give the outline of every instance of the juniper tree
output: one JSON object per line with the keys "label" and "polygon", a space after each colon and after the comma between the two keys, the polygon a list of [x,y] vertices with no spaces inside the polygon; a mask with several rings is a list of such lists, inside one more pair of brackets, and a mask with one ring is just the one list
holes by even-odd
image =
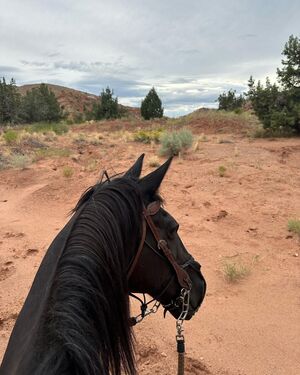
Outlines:
{"label": "juniper tree", "polygon": [[162,103],[154,87],[149,91],[149,92],[142,102],[141,105],[141,113],[142,117],[146,120],[148,120],[152,118],[162,118],[164,109],[162,107]]}

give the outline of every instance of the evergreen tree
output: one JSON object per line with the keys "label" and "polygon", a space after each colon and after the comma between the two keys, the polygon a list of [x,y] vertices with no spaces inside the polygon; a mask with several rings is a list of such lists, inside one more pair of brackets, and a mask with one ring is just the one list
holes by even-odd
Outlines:
{"label": "evergreen tree", "polygon": [[118,98],[113,98],[113,90],[111,90],[108,86],[104,91],[103,89],[101,94],[100,95],[99,100],[95,105],[94,103],[93,112],[93,116],[96,120],[107,119],[117,118],[120,117],[120,113],[118,103]]}
{"label": "evergreen tree", "polygon": [[300,39],[291,35],[282,53],[286,57],[282,61],[283,69],[277,69],[278,80],[281,84],[281,87],[275,84],[271,84],[267,77],[265,87],[259,81],[255,87],[255,82],[251,76],[248,83],[249,89],[247,95],[252,104],[254,111],[263,124],[264,128],[280,134],[289,132],[300,133]]}
{"label": "evergreen tree", "polygon": [[282,69],[277,68],[277,72],[279,80],[285,89],[300,89],[300,39],[291,35],[288,41],[285,45],[284,49],[282,53],[286,58],[281,61],[283,66]]}
{"label": "evergreen tree", "polygon": [[236,91],[234,90],[229,90],[227,93],[225,92],[218,97],[219,106],[219,110],[233,111],[238,109],[242,107],[244,103],[244,99],[242,95],[236,96]]}
{"label": "evergreen tree", "polygon": [[163,116],[163,112],[162,103],[159,97],[156,92],[154,86],[149,92],[141,104],[141,113],[142,117],[146,120],[148,120],[152,118],[160,118]]}
{"label": "evergreen tree", "polygon": [[27,92],[22,99],[21,108],[21,116],[24,122],[31,122],[48,121],[48,122],[61,120],[62,116],[62,111],[56,98],[55,95],[49,88],[46,84],[41,84],[38,88],[34,88]]}
{"label": "evergreen tree", "polygon": [[0,81],[0,123],[17,123],[19,119],[18,115],[20,103],[20,95],[18,92],[15,81],[13,77],[8,85],[4,77]]}

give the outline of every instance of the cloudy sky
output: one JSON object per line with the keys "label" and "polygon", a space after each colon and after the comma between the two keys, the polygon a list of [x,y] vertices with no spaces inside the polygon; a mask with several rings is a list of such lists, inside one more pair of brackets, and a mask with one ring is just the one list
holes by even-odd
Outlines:
{"label": "cloudy sky", "polygon": [[211,107],[216,105],[215,101],[220,93],[231,88],[241,92],[245,90],[247,81],[251,73],[257,80],[269,76],[274,79],[276,75],[276,67],[280,66],[282,49],[290,34],[300,36],[300,0],[153,0],[109,0],[0,0],[0,76],[14,77],[19,85],[29,83],[47,82],[66,86],[97,94],[108,85],[112,88],[122,104],[138,106],[151,87],[155,86],[162,100],[167,115],[174,116],[187,113],[202,106]]}

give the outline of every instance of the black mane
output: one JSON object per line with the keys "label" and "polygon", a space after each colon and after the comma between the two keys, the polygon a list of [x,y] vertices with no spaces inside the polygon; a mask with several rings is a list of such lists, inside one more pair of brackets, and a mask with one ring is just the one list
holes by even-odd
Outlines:
{"label": "black mane", "polygon": [[80,199],[74,210],[82,209],[70,235],[66,246],[59,262],[42,323],[39,330],[38,355],[39,368],[33,374],[42,374],[102,375],[106,374],[120,375],[121,369],[128,374],[135,374],[132,334],[128,324],[129,314],[129,305],[126,274],[128,263],[139,243],[141,226],[142,201],[136,181],[127,177],[117,177],[111,181],[98,184],[87,190]]}

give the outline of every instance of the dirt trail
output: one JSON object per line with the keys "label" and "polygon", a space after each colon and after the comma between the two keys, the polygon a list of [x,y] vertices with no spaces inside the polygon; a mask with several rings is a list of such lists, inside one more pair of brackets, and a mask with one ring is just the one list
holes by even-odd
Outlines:
{"label": "dirt trail", "polygon": [[[289,218],[300,218],[300,140],[280,140],[273,142],[261,139],[251,143],[246,139],[235,139],[228,135],[233,143],[220,144],[213,136],[196,151],[181,159],[175,160],[163,186],[163,194],[167,202],[167,208],[181,225],[180,234],[187,247],[195,258],[199,260],[208,283],[208,292],[204,305],[196,316],[185,324],[187,347],[187,374],[270,375],[295,375],[300,373],[300,356],[299,261],[300,239],[286,231]],[[82,191],[96,180],[99,171],[88,172],[82,170],[81,165],[86,159],[80,161],[67,159],[40,162],[23,171],[9,170],[0,172],[0,359],[3,354],[14,322],[26,296],[38,266],[52,239],[67,220],[67,213],[75,204]],[[137,354],[140,374],[175,374],[176,361],[175,348],[175,320],[169,316],[164,320],[161,311],[135,328],[138,343]],[[101,154],[92,149],[84,158],[98,157],[102,166],[118,172],[124,171],[142,151],[146,153],[146,171],[152,170],[147,165],[147,159],[156,151],[153,147],[130,143],[125,144],[115,140],[112,148],[108,144]],[[227,283],[222,272],[225,262],[241,264],[247,269],[248,276],[235,283]],[[62,167],[68,163],[75,169],[74,177],[67,179],[62,176]],[[218,169],[222,164],[226,169],[224,178],[219,176]]]}

